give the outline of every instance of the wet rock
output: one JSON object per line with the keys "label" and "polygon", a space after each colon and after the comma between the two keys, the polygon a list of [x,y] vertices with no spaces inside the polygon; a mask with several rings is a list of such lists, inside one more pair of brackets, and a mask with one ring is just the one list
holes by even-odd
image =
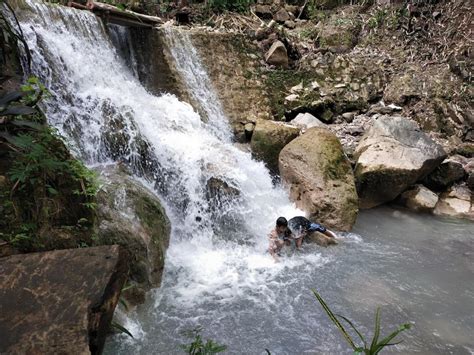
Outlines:
{"label": "wet rock", "polygon": [[440,196],[440,199],[434,211],[435,214],[440,215],[450,216],[460,218],[465,218],[469,219],[474,220],[474,209],[472,205],[472,195],[470,189],[465,185],[456,185],[458,186],[453,186],[450,190]]}
{"label": "wet rock", "polygon": [[252,152],[257,158],[265,162],[268,167],[272,172],[277,173],[278,171],[278,157],[280,152],[283,148],[286,145],[299,135],[299,129],[290,125],[280,122],[265,120],[258,120],[253,133],[251,143]]}
{"label": "wet rock", "polygon": [[414,211],[419,212],[428,212],[432,211],[435,207],[438,201],[438,195],[422,185],[415,185],[414,187],[406,191],[401,195],[400,200],[405,206]]}
{"label": "wet rock", "polygon": [[290,16],[288,12],[283,8],[282,8],[273,16],[274,20],[280,23],[283,23],[290,20]]}
{"label": "wet rock", "polygon": [[210,201],[215,201],[210,205],[217,206],[222,206],[222,204],[229,200],[237,197],[240,195],[240,191],[236,188],[229,185],[229,183],[221,179],[215,177],[211,177],[206,184],[206,198]]}
{"label": "wet rock", "polygon": [[277,67],[288,68],[289,62],[287,51],[285,46],[281,41],[277,41],[272,44],[272,45],[268,51],[265,56],[265,60],[268,64],[273,65]]}
{"label": "wet rock", "polygon": [[358,204],[352,169],[339,141],[335,135],[326,129],[317,127],[309,129],[306,133],[294,140],[284,147],[280,154],[279,161],[280,174],[285,185],[289,187],[290,197],[298,207],[306,211],[310,219],[319,221],[330,228],[341,230],[350,230],[355,222],[358,210]]}
{"label": "wet rock", "polygon": [[[272,117],[272,112],[264,80],[259,72],[261,64],[259,55],[255,60],[255,53],[259,52],[258,47],[244,36],[233,33],[209,32],[196,29],[190,33],[193,44],[197,49],[219,99],[239,142],[246,142],[243,122],[248,123],[250,118],[260,118],[264,119]],[[264,29],[265,32],[272,29]]]}
{"label": "wet rock", "polygon": [[305,241],[311,242],[315,243],[320,246],[327,247],[330,245],[336,245],[338,244],[336,240],[332,238],[330,238],[319,232],[313,232],[315,233],[310,233],[305,239]]}
{"label": "wet rock", "polygon": [[463,179],[465,175],[465,172],[462,164],[458,162],[454,161],[446,160],[424,179],[423,182],[429,188],[436,191],[440,191],[445,189],[452,185],[456,182]]}
{"label": "wet rock", "polygon": [[94,248],[85,248],[16,255],[0,259],[0,353],[11,354],[101,354],[113,314],[128,273],[128,257],[126,252],[118,246],[103,246]]}
{"label": "wet rock", "polygon": [[290,123],[291,124],[302,129],[308,129],[314,127],[325,127],[326,125],[317,118],[312,115],[309,113],[301,113],[297,115],[295,119],[291,120]]}
{"label": "wet rock", "polygon": [[135,286],[136,292],[144,293],[151,288],[160,286],[166,250],[169,244],[170,230],[170,225],[167,215],[156,195],[150,190],[137,181],[128,176],[126,172],[117,167],[107,167],[100,172],[103,185],[97,196],[97,244],[117,244],[122,246],[131,254],[130,275],[130,280]]}
{"label": "wet rock", "polygon": [[399,116],[383,116],[377,119],[361,140],[354,154],[357,161],[355,169],[355,175],[361,208],[370,208],[392,200],[408,187],[424,177],[435,169],[447,155],[442,147],[422,132],[414,122]]}

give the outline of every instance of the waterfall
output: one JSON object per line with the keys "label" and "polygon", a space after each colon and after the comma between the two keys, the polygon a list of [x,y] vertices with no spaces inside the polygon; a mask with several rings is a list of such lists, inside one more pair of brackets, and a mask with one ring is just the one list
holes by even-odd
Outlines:
{"label": "waterfall", "polygon": [[[349,353],[341,337],[331,326],[313,298],[310,289],[324,290],[326,299],[350,319],[360,321],[364,330],[372,327],[372,315],[376,305],[384,305],[384,321],[396,324],[417,318],[418,328],[398,352],[461,353],[472,350],[472,316],[461,306],[472,303],[472,289],[465,289],[473,277],[458,255],[471,248],[474,226],[445,225],[443,221],[430,219],[426,224],[402,213],[380,210],[361,215],[364,227],[356,226],[365,236],[345,235],[339,247],[322,251],[313,245],[306,245],[302,253],[291,252],[276,265],[265,251],[267,244],[266,235],[279,215],[290,217],[301,212],[296,210],[281,187],[274,186],[266,168],[232,144],[229,126],[205,69],[185,30],[165,29],[169,49],[196,108],[169,94],[154,96],[146,90],[135,75],[133,58],[126,31],[118,26],[106,27],[92,13],[29,1],[17,14],[33,57],[32,71],[47,87],[52,94],[43,107],[50,124],[60,132],[75,154],[90,166],[113,162],[126,164],[137,178],[148,183],[165,203],[173,228],[162,285],[135,314],[119,315],[124,325],[134,333],[136,339],[114,338],[108,345],[105,353],[164,354],[180,353],[179,344],[186,342],[180,332],[202,324],[205,336],[229,345],[229,353],[263,353],[266,347],[276,354],[315,353],[338,354]],[[425,246],[434,241],[440,245],[432,250]]]}
{"label": "waterfall", "polygon": [[[45,109],[49,122],[59,130],[80,157],[90,165],[118,160],[127,163],[137,175],[147,178],[171,207],[177,219],[174,224],[181,234],[206,240],[229,239],[227,235],[216,236],[215,231],[231,232],[227,226],[241,224],[237,231],[243,239],[264,234],[276,214],[293,210],[283,191],[274,187],[264,166],[231,144],[230,129],[219,103],[210,85],[210,81],[189,39],[179,31],[167,34],[172,40],[172,51],[192,93],[208,116],[204,121],[191,106],[170,95],[152,96],[138,81],[112,44],[107,29],[92,13],[56,6],[50,6],[32,2],[27,16],[20,14],[23,30],[33,54],[33,71],[51,91],[53,97],[45,103]],[[209,181],[222,183],[238,192],[238,197],[231,199],[209,199]],[[124,44],[114,30],[112,35],[122,51]],[[268,220],[262,224],[262,212]]]}

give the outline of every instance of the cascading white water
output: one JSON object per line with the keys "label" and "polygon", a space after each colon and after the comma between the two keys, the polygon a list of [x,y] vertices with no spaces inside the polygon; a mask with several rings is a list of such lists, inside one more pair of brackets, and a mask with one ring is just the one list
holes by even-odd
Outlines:
{"label": "cascading white water", "polygon": [[[190,92],[207,117],[203,120],[191,106],[170,95],[154,96],[147,92],[113,46],[102,23],[91,13],[30,2],[29,9],[19,12],[22,27],[33,54],[33,73],[41,78],[53,95],[45,106],[49,122],[59,130],[81,158],[91,165],[114,161],[127,163],[137,176],[148,181],[166,202],[173,227],[162,286],[138,313],[124,320],[136,339],[119,338],[108,345],[108,353],[180,353],[178,345],[186,341],[178,332],[200,324],[204,325],[205,335],[228,345],[230,353],[262,353],[266,347],[276,354],[315,353],[342,353],[347,349],[318,308],[309,290],[312,286],[325,291],[330,304],[344,309],[344,313],[368,326],[374,306],[388,298],[390,319],[394,323],[412,319],[415,312],[412,307],[423,307],[430,288],[422,283],[412,304],[390,307],[412,297],[410,281],[391,282],[391,273],[400,273],[395,262],[406,262],[400,250],[417,260],[427,254],[424,250],[402,248],[372,237],[370,244],[353,235],[343,238],[343,246],[322,252],[313,246],[307,246],[303,253],[284,258],[280,264],[275,264],[265,252],[267,245],[266,235],[278,215],[292,216],[297,213],[282,188],[274,187],[265,166],[232,145],[228,125],[197,54],[185,33],[168,29],[167,36],[177,66],[190,88]],[[432,354],[448,349],[437,336],[421,332],[409,343],[416,349],[430,348]],[[212,179],[238,191],[238,195],[228,199],[213,199],[209,194],[208,184]],[[443,297],[443,304],[449,304],[450,300],[465,302],[469,294]],[[389,229],[396,230],[397,225],[415,224],[397,216]],[[455,349],[469,349],[468,337],[462,334],[455,338],[463,346]],[[461,280],[468,279],[459,265],[453,270]],[[376,216],[365,224],[376,227],[383,218]],[[459,315],[463,326],[474,328],[468,320]],[[453,227],[450,235],[461,239],[462,234]],[[434,298],[432,302],[443,309]]]}

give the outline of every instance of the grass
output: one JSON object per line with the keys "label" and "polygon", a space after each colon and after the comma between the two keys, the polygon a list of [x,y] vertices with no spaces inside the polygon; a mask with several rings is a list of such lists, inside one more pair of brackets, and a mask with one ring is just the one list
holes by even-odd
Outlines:
{"label": "grass", "polygon": [[[375,355],[385,348],[391,346],[401,343],[401,342],[392,343],[392,341],[402,332],[411,328],[411,324],[407,323],[402,324],[395,330],[388,335],[381,339],[380,340],[381,327],[380,308],[377,308],[375,318],[375,322],[374,333],[370,343],[368,341],[350,320],[343,316],[333,313],[322,297],[314,288],[312,291],[326,313],[342,334],[344,338],[353,350],[355,354]],[[354,340],[340,321],[344,321],[357,335],[360,340]]]}

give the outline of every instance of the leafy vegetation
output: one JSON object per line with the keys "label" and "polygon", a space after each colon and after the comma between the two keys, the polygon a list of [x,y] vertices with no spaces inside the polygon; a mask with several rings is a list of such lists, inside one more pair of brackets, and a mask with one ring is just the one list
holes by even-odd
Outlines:
{"label": "leafy vegetation", "polygon": [[[373,355],[377,354],[386,347],[395,345],[400,343],[402,341],[395,343],[390,342],[402,332],[411,328],[411,324],[407,323],[401,325],[394,331],[382,339],[380,340],[381,323],[380,320],[380,308],[377,308],[375,319],[375,328],[373,337],[369,345],[366,339],[350,320],[343,316],[333,313],[321,296],[317,291],[313,290],[315,296],[331,320],[341,332],[348,343],[354,351],[354,354],[358,354]],[[340,319],[347,323],[357,335],[360,339],[363,345],[357,345],[357,343],[351,336],[341,323],[339,320]]]}
{"label": "leafy vegetation", "polygon": [[230,11],[240,12],[241,13],[248,12],[250,7],[254,2],[253,0],[208,0],[207,5],[211,10],[215,12]]}
{"label": "leafy vegetation", "polygon": [[127,328],[120,324],[114,321],[112,321],[110,325],[113,330],[119,333],[125,334],[132,338],[134,338],[132,334]]}
{"label": "leafy vegetation", "polygon": [[[98,189],[98,182],[95,175],[80,162],[70,156],[57,131],[46,124],[45,119],[37,106],[40,101],[49,95],[46,89],[34,76],[18,91],[7,93],[0,98],[0,152],[10,157],[4,164],[9,183],[4,185],[0,192],[3,202],[2,207],[5,217],[1,224],[5,232],[0,233],[0,237],[22,250],[43,248],[39,235],[46,232],[52,224],[63,224],[77,226],[83,229],[87,224],[83,223],[84,218],[92,220],[92,214],[86,210],[95,209],[95,195]],[[66,210],[69,204],[80,206],[73,211]]]}
{"label": "leafy vegetation", "polygon": [[216,354],[225,351],[227,348],[227,346],[219,344],[209,339],[204,342],[200,334],[202,330],[200,326],[185,333],[188,336],[194,340],[189,344],[184,344],[180,347],[188,354],[193,355],[205,355]]}

